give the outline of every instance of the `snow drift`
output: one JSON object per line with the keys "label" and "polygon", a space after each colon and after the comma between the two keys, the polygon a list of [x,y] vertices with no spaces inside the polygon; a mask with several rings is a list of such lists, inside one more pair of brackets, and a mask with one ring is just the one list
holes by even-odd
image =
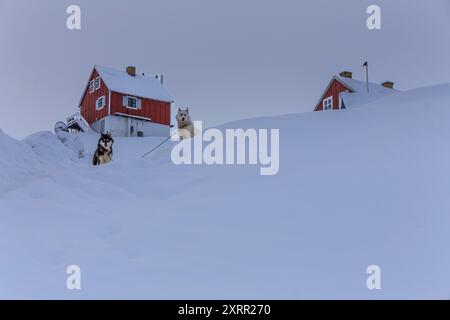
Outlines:
{"label": "snow drift", "polygon": [[[147,159],[140,159],[141,155],[158,143],[161,139],[117,138],[115,146],[115,161],[109,166],[93,167],[88,165],[98,137],[88,134],[78,136],[84,145],[86,157],[82,159],[71,157],[61,142],[47,135],[38,135],[20,142],[0,133],[0,176],[0,298],[157,298],[186,299],[245,298],[249,299],[346,298],[376,299],[383,298],[450,298],[450,255],[448,251],[450,220],[450,145],[450,84],[393,94],[358,109],[251,119],[225,124],[220,128],[280,128],[280,170],[277,176],[260,176],[255,166],[174,166],[170,160],[171,143],[166,144]],[[82,291],[68,291],[65,286],[67,265],[78,264],[82,271]],[[373,264],[381,266],[382,290],[369,291],[366,287],[366,267]]]}
{"label": "snow drift", "polygon": [[9,191],[15,187],[20,186],[33,179],[42,176],[43,172],[40,168],[43,164],[29,146],[10,137],[0,130],[0,179],[0,197],[6,192]]}

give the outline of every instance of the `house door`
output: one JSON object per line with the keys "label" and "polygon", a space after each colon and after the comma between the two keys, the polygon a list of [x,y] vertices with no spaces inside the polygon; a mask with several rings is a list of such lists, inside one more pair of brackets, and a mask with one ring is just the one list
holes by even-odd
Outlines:
{"label": "house door", "polygon": [[136,136],[141,137],[143,136],[143,122],[139,120],[136,120]]}
{"label": "house door", "polygon": [[132,118],[126,118],[127,125],[126,136],[130,137],[133,136],[133,135],[135,131],[135,126],[134,122]]}

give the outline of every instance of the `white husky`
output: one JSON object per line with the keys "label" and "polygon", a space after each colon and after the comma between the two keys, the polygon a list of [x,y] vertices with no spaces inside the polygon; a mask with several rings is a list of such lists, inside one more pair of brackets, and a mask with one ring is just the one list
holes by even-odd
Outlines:
{"label": "white husky", "polygon": [[178,108],[178,112],[176,116],[177,123],[178,127],[178,134],[181,140],[182,139],[187,139],[192,138],[195,136],[196,130],[192,121],[190,117],[189,111],[189,107],[184,110],[180,108]]}

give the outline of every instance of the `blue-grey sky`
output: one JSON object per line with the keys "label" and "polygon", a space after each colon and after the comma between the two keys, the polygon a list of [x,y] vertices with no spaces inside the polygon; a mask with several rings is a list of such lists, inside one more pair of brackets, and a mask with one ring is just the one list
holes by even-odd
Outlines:
{"label": "blue-grey sky", "polygon": [[[52,129],[55,122],[75,112],[89,74],[95,63],[122,69],[129,65],[135,65],[140,72],[165,74],[165,84],[176,100],[175,106],[189,106],[195,119],[203,120],[207,127],[242,118],[311,111],[332,75],[346,69],[353,71],[355,78],[363,79],[364,75],[361,64],[368,59],[371,67],[371,81],[394,80],[398,89],[408,89],[440,83],[450,82],[450,0],[303,0],[140,0],[115,1],[101,0],[0,0],[0,129],[19,139],[33,132]],[[82,31],[71,31],[66,28],[66,8],[72,4],[80,5],[82,12]],[[366,26],[366,8],[372,4],[380,5],[382,12],[382,30],[369,31]]]}

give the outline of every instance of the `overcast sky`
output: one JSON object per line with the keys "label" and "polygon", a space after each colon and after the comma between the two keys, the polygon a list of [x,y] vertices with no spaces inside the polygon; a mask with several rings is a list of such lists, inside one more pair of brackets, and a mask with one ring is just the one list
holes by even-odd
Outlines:
{"label": "overcast sky", "polygon": [[[91,0],[0,0],[0,129],[17,138],[22,138],[33,132],[52,129],[55,122],[75,112],[92,66],[98,64],[123,69],[128,65],[135,65],[140,73],[164,73],[166,86],[176,100],[175,105],[190,106],[194,119],[203,120],[206,126],[212,126],[233,120],[251,117],[311,111],[331,77],[344,69],[353,70],[355,78],[363,79],[364,72],[360,65],[368,59],[371,67],[371,82],[394,81],[400,90],[450,82],[450,0],[339,0],[219,0],[129,0],[125,1]],[[66,7],[77,3],[82,9],[82,28],[79,32],[66,29]],[[382,30],[369,31],[366,26],[366,8],[372,4],[380,5],[382,12]]]}

